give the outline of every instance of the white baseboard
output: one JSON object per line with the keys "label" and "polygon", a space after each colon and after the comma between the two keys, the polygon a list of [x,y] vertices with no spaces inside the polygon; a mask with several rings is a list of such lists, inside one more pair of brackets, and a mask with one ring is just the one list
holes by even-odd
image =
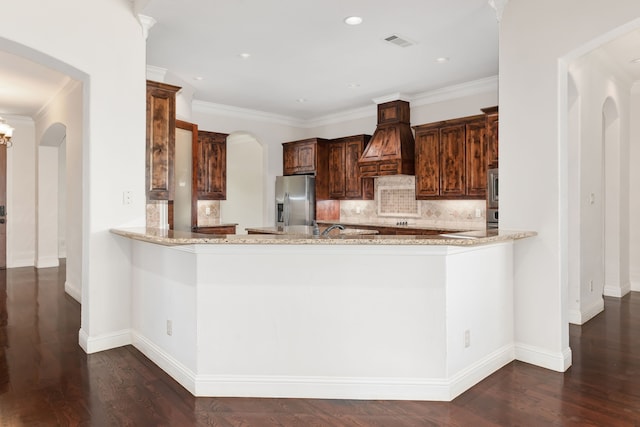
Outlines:
{"label": "white baseboard", "polygon": [[606,296],[615,297],[621,298],[627,294],[631,291],[631,284],[632,283],[628,282],[619,286],[605,286],[602,293]]}
{"label": "white baseboard", "polygon": [[65,280],[65,292],[73,298],[78,302],[81,303],[81,289],[78,288],[69,282]]}
{"label": "white baseboard", "polygon": [[88,336],[82,328],[79,332],[79,344],[88,355],[94,353],[131,344],[131,331],[128,329],[106,334],[95,336]]}
{"label": "white baseboard", "polygon": [[34,265],[34,261],[33,257],[28,257],[30,258],[21,258],[7,259],[7,268],[33,267]]}
{"label": "white baseboard", "polygon": [[450,380],[450,400],[452,400],[490,375],[506,365],[515,359],[515,347],[511,344],[496,351],[456,374]]}
{"label": "white baseboard", "polygon": [[568,347],[559,353],[554,353],[550,352],[545,349],[524,344],[515,344],[515,358],[518,360],[558,372],[565,372],[571,365],[571,358],[572,356],[571,349]]}
{"label": "white baseboard", "polygon": [[578,325],[582,325],[591,319],[604,310],[604,300],[601,298],[599,298],[589,306],[580,311],[578,310],[569,310],[568,314],[569,318],[569,323]]}
{"label": "white baseboard", "polygon": [[196,396],[196,377],[195,373],[148,339],[132,330],[132,345],[157,365],[192,394]]}
{"label": "white baseboard", "polygon": [[514,348],[510,345],[500,349],[447,379],[419,378],[310,377],[294,376],[198,375],[145,337],[132,331],[132,344],[140,351],[192,394],[199,397],[246,397],[269,398],[317,398],[338,399],[450,401],[514,359]]}
{"label": "white baseboard", "polygon": [[36,262],[36,268],[40,269],[41,268],[45,268],[58,267],[59,265],[59,259],[56,255],[56,257],[46,257],[38,258]]}

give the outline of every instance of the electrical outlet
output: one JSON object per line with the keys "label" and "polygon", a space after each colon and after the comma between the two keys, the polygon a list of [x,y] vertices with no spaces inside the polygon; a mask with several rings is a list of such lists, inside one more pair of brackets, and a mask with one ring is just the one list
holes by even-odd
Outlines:
{"label": "electrical outlet", "polygon": [[480,208],[476,208],[475,211],[475,217],[477,218],[481,218],[482,214],[482,209]]}
{"label": "electrical outlet", "polygon": [[172,320],[167,320],[166,323],[166,331],[167,335],[172,336]]}
{"label": "electrical outlet", "polygon": [[470,330],[465,330],[464,335],[464,347],[466,348],[470,347]]}
{"label": "electrical outlet", "polygon": [[205,210],[205,214],[206,216],[210,216],[211,214],[211,208],[208,206],[206,206]]}
{"label": "electrical outlet", "polygon": [[123,205],[129,205],[133,203],[133,195],[131,190],[126,190],[124,191],[123,192]]}

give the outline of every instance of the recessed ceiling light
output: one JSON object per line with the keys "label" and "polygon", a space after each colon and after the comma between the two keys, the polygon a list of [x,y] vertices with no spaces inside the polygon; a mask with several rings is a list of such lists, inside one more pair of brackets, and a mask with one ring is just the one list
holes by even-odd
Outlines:
{"label": "recessed ceiling light", "polygon": [[240,53],[239,56],[240,58],[245,59],[249,59],[251,55],[248,53]]}
{"label": "recessed ceiling light", "polygon": [[358,83],[350,83],[346,86],[349,88],[355,88],[360,87],[360,84]]}
{"label": "recessed ceiling light", "polygon": [[640,58],[634,58],[636,59],[632,59],[630,62],[638,64],[640,64]]}
{"label": "recessed ceiling light", "polygon": [[307,99],[303,98],[298,98],[296,101],[299,103],[303,103],[307,102]]}
{"label": "recessed ceiling light", "polygon": [[361,17],[357,16],[350,16],[346,18],[345,17],[344,22],[348,25],[352,25],[352,26],[361,24],[363,20],[362,19]]}
{"label": "recessed ceiling light", "polygon": [[194,80],[198,81],[202,81],[204,78],[201,76],[197,76],[193,78],[195,79]]}
{"label": "recessed ceiling light", "polygon": [[439,57],[438,59],[437,57],[435,61],[438,63],[444,63],[449,62],[449,58],[447,57]]}

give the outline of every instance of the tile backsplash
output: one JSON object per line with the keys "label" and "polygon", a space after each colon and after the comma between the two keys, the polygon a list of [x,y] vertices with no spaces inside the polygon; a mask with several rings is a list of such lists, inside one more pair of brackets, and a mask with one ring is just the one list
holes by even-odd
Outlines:
{"label": "tile backsplash", "polygon": [[[152,228],[168,228],[168,215],[167,213],[168,205],[167,201],[152,201],[147,203],[146,208],[146,226]],[[220,222],[220,201],[216,200],[199,200],[197,203],[198,219],[198,226],[209,226],[218,225]]]}
{"label": "tile backsplash", "polygon": [[410,225],[444,228],[484,229],[486,227],[485,200],[415,200],[415,176],[391,176],[375,178],[375,201],[340,201],[340,222],[365,224],[369,223],[394,225],[399,221],[405,221]]}

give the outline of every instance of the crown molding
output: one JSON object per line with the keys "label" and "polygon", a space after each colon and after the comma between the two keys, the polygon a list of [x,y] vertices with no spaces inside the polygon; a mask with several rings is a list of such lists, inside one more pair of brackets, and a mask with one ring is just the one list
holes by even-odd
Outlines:
{"label": "crown molding", "polygon": [[395,93],[372,99],[375,104],[368,106],[338,112],[311,119],[298,119],[293,117],[219,104],[211,103],[206,101],[194,100],[192,104],[193,111],[208,114],[212,114],[236,118],[266,122],[301,128],[312,128],[329,125],[365,118],[376,117],[376,104],[400,99],[410,102],[412,107],[421,106],[483,93],[498,91],[498,76],[490,77],[417,94],[411,96],[399,93]]}
{"label": "crown molding", "polygon": [[151,65],[146,65],[146,78],[151,81],[164,82],[165,80],[168,69],[164,68]]}
{"label": "crown molding", "polygon": [[146,15],[138,14],[138,18],[139,22],[141,25],[143,33],[145,40],[148,38],[149,31],[157,22],[155,19],[151,17]]}
{"label": "crown molding", "polygon": [[296,127],[304,127],[307,120],[299,119],[293,117],[244,108],[221,104],[212,103],[207,101],[194,100],[192,103],[192,110],[195,112],[218,115],[235,118],[245,119]]}
{"label": "crown molding", "polygon": [[51,106],[59,97],[66,96],[74,90],[80,85],[82,85],[82,82],[77,80],[72,79],[69,77],[67,77],[67,83],[63,86],[52,96],[49,99],[33,116],[35,120],[39,120],[48,110]]}
{"label": "crown molding", "polygon": [[478,94],[498,91],[498,75],[486,78],[460,84],[454,85],[415,95],[411,100],[411,107],[431,104]]}
{"label": "crown molding", "polygon": [[504,9],[509,0],[488,0],[488,4],[494,9],[496,13],[497,21],[499,22],[501,21]]}
{"label": "crown molding", "polygon": [[399,100],[410,102],[412,98],[411,96],[399,92],[395,92],[397,93],[394,93],[372,99],[372,100],[376,105],[388,102]]}
{"label": "crown molding", "polygon": [[32,125],[36,122],[35,121],[32,117],[20,115],[4,114],[2,114],[2,118],[4,118],[8,123],[13,124],[18,123],[26,125]]}

